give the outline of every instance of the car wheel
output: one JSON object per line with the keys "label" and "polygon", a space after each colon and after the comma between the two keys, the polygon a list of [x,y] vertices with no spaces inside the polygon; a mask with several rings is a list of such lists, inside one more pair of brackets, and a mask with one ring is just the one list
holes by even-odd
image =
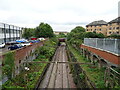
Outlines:
{"label": "car wheel", "polygon": [[9,47],[8,50],[11,50]]}

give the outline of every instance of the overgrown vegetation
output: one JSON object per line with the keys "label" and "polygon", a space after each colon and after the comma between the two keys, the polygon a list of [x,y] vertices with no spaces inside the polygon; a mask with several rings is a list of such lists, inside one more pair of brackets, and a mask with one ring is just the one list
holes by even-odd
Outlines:
{"label": "overgrown vegetation", "polygon": [[[104,70],[106,69],[103,68],[99,69],[96,67],[94,67],[90,65],[81,65],[82,69],[87,73],[85,74],[89,76],[87,77],[95,84],[96,88],[105,88],[104,77]],[[68,47],[69,45],[69,49],[74,55],[77,60],[82,63],[90,63],[90,61],[85,58],[86,57],[81,56],[79,52],[69,44]],[[81,76],[79,77],[84,78],[84,75],[82,74],[79,75]]]}
{"label": "overgrown vegetation", "polygon": [[[45,63],[28,63],[24,66],[29,68],[29,69],[28,71],[24,70],[20,71],[22,72],[14,78],[13,78],[10,80],[9,80],[2,85],[3,89],[8,88],[6,89],[11,88],[17,88],[21,89],[19,88],[29,89],[34,88],[38,80],[44,69],[47,64]],[[56,38],[53,38],[49,39],[49,40],[45,42],[44,46],[37,48],[34,54],[36,54],[37,52],[38,56],[35,60],[33,60],[34,62],[39,61],[49,61],[54,54],[56,45],[57,45],[57,41]]]}
{"label": "overgrown vegetation", "polygon": [[[79,26],[75,28],[68,34],[67,39],[68,44],[69,42],[69,47],[71,51],[79,62],[84,63],[91,63],[89,59],[88,61],[84,56],[79,55],[81,54],[80,49],[80,44],[82,44],[85,37],[86,38],[116,38],[120,39],[120,35],[116,35],[114,34],[109,36],[105,36],[101,33],[91,32],[85,32],[85,29],[82,27]],[[98,65],[91,66],[89,65],[81,65],[81,66],[85,71],[88,76],[93,83],[95,83],[96,87],[99,88],[105,88],[104,76],[105,68],[98,69],[96,66]],[[80,75],[80,77],[83,77],[83,75]],[[98,62],[95,63],[98,64]]]}
{"label": "overgrown vegetation", "polygon": [[14,54],[16,53],[12,52],[7,52],[9,53],[5,53],[3,63],[2,71],[3,75],[7,75],[8,79],[11,79],[14,71],[15,69],[14,59],[15,60],[14,56],[15,58]]}
{"label": "overgrown vegetation", "polygon": [[115,38],[120,39],[120,35],[112,34],[109,36],[107,37],[110,38]]}

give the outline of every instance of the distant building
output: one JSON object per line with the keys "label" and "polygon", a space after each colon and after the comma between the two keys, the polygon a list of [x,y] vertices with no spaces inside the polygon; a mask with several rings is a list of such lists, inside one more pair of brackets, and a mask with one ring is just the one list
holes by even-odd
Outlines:
{"label": "distant building", "polygon": [[109,22],[108,23],[107,32],[107,36],[112,35],[110,34],[115,34],[120,35],[120,17],[117,18]]}
{"label": "distant building", "polygon": [[101,33],[107,36],[111,35],[112,34],[120,35],[120,17],[117,18],[109,22],[108,23],[102,20],[96,21],[93,22],[87,25],[86,26],[86,32],[92,32]]}
{"label": "distant building", "polygon": [[66,36],[68,32],[62,31],[54,31],[55,36],[56,35],[59,35],[60,33],[64,33]]}
{"label": "distant building", "polygon": [[21,38],[22,36],[22,28],[17,26],[5,24],[4,23],[0,23],[0,43],[8,43],[6,42],[14,41]]}
{"label": "distant building", "polygon": [[95,21],[87,25],[86,26],[86,32],[92,32],[101,33],[105,35],[107,35],[107,22],[106,22],[102,20],[98,20],[100,21]]}

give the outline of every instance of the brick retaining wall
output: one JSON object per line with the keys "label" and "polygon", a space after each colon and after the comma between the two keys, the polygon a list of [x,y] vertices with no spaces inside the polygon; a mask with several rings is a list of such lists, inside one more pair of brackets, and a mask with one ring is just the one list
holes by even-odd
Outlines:
{"label": "brick retaining wall", "polygon": [[118,56],[114,54],[104,51],[90,47],[85,45],[82,45],[79,47],[87,49],[93,53],[94,53],[99,56],[103,58],[109,62],[114,64],[118,66],[120,66],[120,56]]}
{"label": "brick retaining wall", "polygon": [[[19,64],[21,61],[27,59],[25,58],[29,56],[31,52],[34,52],[37,47],[43,46],[44,41],[41,42],[32,44],[33,45],[26,46],[22,48],[15,50],[15,64],[16,66],[19,65]],[[0,58],[1,61],[5,60],[4,59],[4,55],[1,55]]]}

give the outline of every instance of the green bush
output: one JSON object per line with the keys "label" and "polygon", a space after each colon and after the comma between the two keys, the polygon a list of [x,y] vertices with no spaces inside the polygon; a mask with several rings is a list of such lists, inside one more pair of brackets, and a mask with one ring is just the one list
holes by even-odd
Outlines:
{"label": "green bush", "polygon": [[3,74],[7,75],[8,79],[11,79],[12,77],[12,73],[14,73],[15,66],[14,61],[15,59],[14,52],[7,52],[9,53],[5,53],[5,56],[3,62],[4,66],[2,68]]}
{"label": "green bush", "polygon": [[82,80],[85,79],[85,75],[82,73],[79,74],[79,75]]}

